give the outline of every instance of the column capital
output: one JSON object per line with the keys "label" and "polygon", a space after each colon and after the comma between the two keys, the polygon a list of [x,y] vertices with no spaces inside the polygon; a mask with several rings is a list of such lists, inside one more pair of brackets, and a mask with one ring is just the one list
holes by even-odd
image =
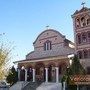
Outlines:
{"label": "column capital", "polygon": [[59,69],[59,67],[55,67],[55,69]]}
{"label": "column capital", "polygon": [[45,67],[45,69],[48,69],[48,67]]}
{"label": "column capital", "polygon": [[32,70],[37,70],[34,68],[32,68]]}
{"label": "column capital", "polygon": [[45,65],[45,68],[48,68],[48,65]]}

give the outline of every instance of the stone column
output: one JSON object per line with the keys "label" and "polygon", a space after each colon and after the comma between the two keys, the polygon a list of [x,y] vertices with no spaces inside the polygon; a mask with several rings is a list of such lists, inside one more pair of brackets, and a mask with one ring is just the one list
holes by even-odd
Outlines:
{"label": "stone column", "polygon": [[58,84],[59,80],[59,67],[54,68],[56,69],[56,81]]}
{"label": "stone column", "polygon": [[63,90],[65,90],[66,86],[66,84],[67,83],[63,82]]}
{"label": "stone column", "polygon": [[27,81],[27,69],[25,69],[25,81]]}
{"label": "stone column", "polygon": [[20,69],[19,68],[17,69],[18,73],[18,81],[20,81]]}
{"label": "stone column", "polygon": [[45,82],[48,82],[48,68],[45,68],[45,73],[46,71],[45,75],[46,73],[45,78]]}
{"label": "stone column", "polygon": [[33,82],[35,82],[35,69],[31,69],[33,70]]}

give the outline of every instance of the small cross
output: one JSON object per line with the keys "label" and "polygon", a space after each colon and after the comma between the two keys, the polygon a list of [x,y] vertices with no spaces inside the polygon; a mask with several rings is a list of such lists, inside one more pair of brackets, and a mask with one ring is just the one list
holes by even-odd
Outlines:
{"label": "small cross", "polygon": [[47,25],[46,28],[47,29],[50,27]]}
{"label": "small cross", "polygon": [[82,4],[81,4],[84,8],[85,2],[82,2]]}

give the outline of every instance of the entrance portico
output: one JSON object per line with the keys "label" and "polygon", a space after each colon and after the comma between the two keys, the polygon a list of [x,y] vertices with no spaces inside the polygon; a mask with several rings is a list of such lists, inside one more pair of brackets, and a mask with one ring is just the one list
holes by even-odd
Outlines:
{"label": "entrance portico", "polygon": [[[20,70],[19,68],[18,73],[18,80],[25,81],[29,80],[27,79],[28,77],[27,73],[27,69],[23,70]],[[42,79],[42,75],[40,78],[39,76],[37,77],[36,73],[36,69],[32,69],[33,73],[32,71],[33,78],[32,76],[32,82],[35,82],[37,80],[43,81],[42,80],[39,79]],[[56,72],[55,73],[54,77],[56,77],[53,79],[57,79],[54,81],[59,82],[59,67],[55,67]],[[49,80],[49,73],[48,68],[45,68],[45,80],[44,81],[47,82],[52,82],[47,80]],[[25,71],[24,76],[20,77],[20,71],[23,72],[21,71]],[[23,79],[23,80],[21,79],[22,77]],[[24,78],[25,78],[26,79],[24,79]]]}
{"label": "entrance portico", "polygon": [[[66,69],[68,64],[69,63],[64,60],[66,59],[63,59],[59,61],[60,60],[55,60],[55,62],[52,58],[52,60],[48,60],[43,62],[44,61],[35,62],[30,62],[28,65],[26,64],[27,62],[26,61],[22,63],[20,63],[18,64],[22,67],[18,69],[18,80],[25,81],[30,81],[34,82],[38,81],[49,82],[57,82],[57,83],[61,81],[61,79],[60,79],[63,74],[64,73],[63,68]],[[33,63],[33,66],[31,66],[32,64]],[[27,65],[28,66],[24,66],[25,65]]]}

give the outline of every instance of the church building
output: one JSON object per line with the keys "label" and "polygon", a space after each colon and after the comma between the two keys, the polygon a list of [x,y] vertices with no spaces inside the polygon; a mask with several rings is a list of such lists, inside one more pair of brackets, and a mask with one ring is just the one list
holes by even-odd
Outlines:
{"label": "church building", "polygon": [[26,55],[26,58],[27,59],[16,62],[18,63],[18,77],[20,81],[33,81],[31,82],[40,81],[38,80],[45,82],[61,82],[61,79],[63,75],[64,75],[67,68],[70,64],[70,58],[68,56],[73,54],[77,54],[81,64],[85,68],[88,79],[87,78],[87,82],[89,80],[90,83],[90,49],[90,8],[85,7],[83,6],[80,10],[76,10],[74,14],[72,15],[73,23],[74,41],[74,43],[66,38],[66,37],[56,30],[52,29],[48,29],[41,32],[33,43],[34,49],[35,50],[31,52]]}
{"label": "church building", "polygon": [[[37,80],[45,81],[46,82],[51,81],[55,82],[59,82],[69,64],[69,60],[68,55],[70,55],[74,53],[75,52],[74,45],[74,43],[69,40],[65,38],[66,37],[57,31],[53,29],[48,29],[44,31],[40,34],[38,36],[34,42],[33,44],[34,48],[34,51],[33,51],[26,55],[26,59],[18,62],[18,67],[20,71],[19,71],[20,73],[19,78],[21,81],[26,80],[24,81],[31,80],[34,82]],[[71,46],[72,46],[74,47],[70,47]]]}

